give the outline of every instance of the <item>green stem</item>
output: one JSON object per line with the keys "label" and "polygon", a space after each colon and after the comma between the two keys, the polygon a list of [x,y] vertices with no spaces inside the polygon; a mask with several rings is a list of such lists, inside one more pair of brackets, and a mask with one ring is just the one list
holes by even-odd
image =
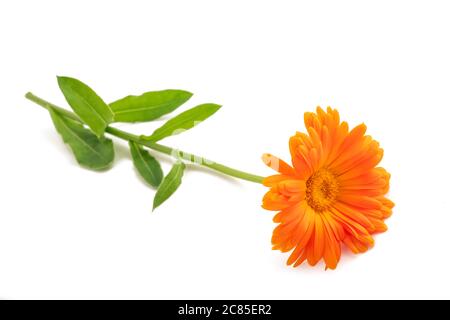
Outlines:
{"label": "green stem", "polygon": [[[226,175],[245,180],[257,183],[262,183],[264,177],[263,177],[238,170],[232,168],[196,155],[156,143],[144,140],[138,136],[110,126],[108,126],[105,131],[110,134],[123,140],[132,141],[156,151],[169,155],[177,159],[182,159],[211,169],[222,173]],[[67,118],[83,123],[81,119],[77,115],[72,112],[57,106],[36,96],[30,92],[29,92],[24,96],[31,101],[47,109],[51,108]]]}

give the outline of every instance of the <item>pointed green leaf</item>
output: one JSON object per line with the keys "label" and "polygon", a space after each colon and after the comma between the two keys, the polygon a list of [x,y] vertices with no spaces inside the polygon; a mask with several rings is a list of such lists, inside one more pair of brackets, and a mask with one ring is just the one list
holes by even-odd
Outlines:
{"label": "pointed green leaf", "polygon": [[133,162],[137,170],[144,180],[152,186],[155,187],[159,186],[163,177],[163,172],[160,163],[152,156],[142,147],[138,144],[132,141],[129,141],[130,152],[132,156]]}
{"label": "pointed green leaf", "polygon": [[74,111],[92,130],[98,137],[102,136],[108,124],[113,121],[113,115],[112,111],[108,105],[89,87],[87,85],[76,79],[67,77],[57,77],[59,86],[67,101]]}
{"label": "pointed green leaf", "polygon": [[220,109],[221,105],[214,104],[208,103],[210,104],[204,104],[197,106],[182,113],[169,120],[163,125],[159,128],[155,130],[151,136],[142,136],[143,139],[155,142],[160,140],[166,137],[178,134],[187,130],[193,127],[202,121],[206,119],[212,115]]}
{"label": "pointed green leaf", "polygon": [[172,168],[171,170],[163,180],[160,185],[155,196],[153,204],[153,210],[160,206],[164,202],[177,190],[181,183],[185,167],[185,163],[178,161]]}
{"label": "pointed green leaf", "polygon": [[181,90],[164,90],[160,91],[148,92],[138,96],[131,95],[116,101],[110,104],[111,109],[113,110],[115,122],[139,122],[150,121],[158,118],[173,111],[187,101],[192,97],[192,93]]}
{"label": "pointed green leaf", "polygon": [[114,148],[111,140],[104,137],[99,138],[88,129],[84,127],[79,123],[60,115],[52,109],[50,109],[50,114],[56,129],[62,137],[64,142],[68,144],[72,150],[78,163],[83,166],[95,170],[100,170],[109,167],[113,161],[114,157]]}

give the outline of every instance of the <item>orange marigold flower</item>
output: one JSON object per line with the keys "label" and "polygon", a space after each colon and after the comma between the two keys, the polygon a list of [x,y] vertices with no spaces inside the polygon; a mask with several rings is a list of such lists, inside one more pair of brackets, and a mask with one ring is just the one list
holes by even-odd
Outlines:
{"label": "orange marigold flower", "polygon": [[387,230],[384,220],[391,215],[394,203],[385,197],[389,189],[390,174],[383,168],[377,166],[383,156],[383,150],[371,136],[365,135],[366,126],[361,124],[350,131],[346,122],[340,122],[339,112],[328,107],[326,112],[318,106],[317,113],[305,113],[304,120],[308,134],[297,132],[295,136],[291,137],[289,143],[293,166],[269,154],[263,156],[264,163],[280,173],[266,178],[263,184],[271,189],[263,198],[263,208],[278,212],[272,221],[280,224],[274,230],[272,238],[273,249],[287,252],[292,250],[287,264],[297,266],[307,260],[310,265],[314,266],[323,258],[326,268],[335,269],[341,256],[341,246],[345,244],[353,253],[363,253],[375,244],[371,234],[383,232]]}

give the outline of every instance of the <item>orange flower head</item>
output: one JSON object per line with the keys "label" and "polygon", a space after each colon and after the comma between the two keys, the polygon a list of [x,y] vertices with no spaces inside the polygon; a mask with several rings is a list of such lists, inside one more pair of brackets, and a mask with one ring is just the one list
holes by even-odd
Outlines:
{"label": "orange flower head", "polygon": [[313,267],[323,258],[326,268],[335,269],[340,259],[342,246],[346,246],[354,253],[363,253],[374,245],[372,234],[387,231],[384,220],[391,215],[394,203],[385,197],[389,189],[390,174],[384,169],[377,166],[383,156],[383,150],[371,136],[365,134],[366,126],[361,124],[350,131],[346,122],[341,122],[338,111],[328,107],[326,112],[318,106],[316,113],[305,113],[304,118],[307,134],[298,132],[290,139],[289,143],[293,166],[269,154],[263,155],[263,162],[280,173],[264,179],[263,184],[270,188],[263,199],[263,208],[273,211],[278,211],[273,220],[279,224],[274,230],[272,238],[273,249],[287,252],[292,251],[286,264],[296,267],[306,260]]}

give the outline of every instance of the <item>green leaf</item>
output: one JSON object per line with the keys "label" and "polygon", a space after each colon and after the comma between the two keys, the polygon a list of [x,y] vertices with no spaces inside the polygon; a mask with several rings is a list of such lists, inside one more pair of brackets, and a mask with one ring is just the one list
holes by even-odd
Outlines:
{"label": "green leaf", "polygon": [[83,122],[87,124],[98,137],[101,137],[109,123],[113,122],[113,113],[109,106],[90,88],[87,85],[76,79],[67,77],[57,77],[59,86],[67,101],[77,115],[81,118]]}
{"label": "green leaf", "polygon": [[78,163],[83,166],[95,170],[99,170],[104,169],[110,166],[114,159],[114,150],[112,141],[104,137],[99,138],[88,129],[84,127],[79,123],[60,115],[52,109],[49,109],[50,114],[56,129],[62,137],[64,142],[68,144],[72,150]]}
{"label": "green leaf", "polygon": [[160,184],[163,177],[163,172],[161,168],[160,163],[152,156],[142,147],[138,144],[132,141],[129,141],[129,145],[134,165],[139,173],[145,181],[154,187],[158,187]]}
{"label": "green leaf", "polygon": [[111,109],[113,110],[115,122],[137,122],[150,121],[158,118],[173,111],[187,101],[192,97],[192,93],[181,90],[164,90],[160,91],[148,92],[138,96],[131,95],[116,101],[110,104]]}
{"label": "green leaf", "polygon": [[155,142],[160,140],[166,137],[178,134],[187,130],[193,127],[202,121],[206,119],[212,115],[219,110],[221,106],[216,104],[202,104],[186,111],[180,114],[169,120],[163,125],[159,128],[155,130],[151,136],[142,136],[143,139]]}
{"label": "green leaf", "polygon": [[158,207],[164,202],[177,190],[181,183],[185,167],[185,163],[178,161],[172,168],[165,178],[163,180],[158,189],[154,199],[153,206],[153,211]]}

